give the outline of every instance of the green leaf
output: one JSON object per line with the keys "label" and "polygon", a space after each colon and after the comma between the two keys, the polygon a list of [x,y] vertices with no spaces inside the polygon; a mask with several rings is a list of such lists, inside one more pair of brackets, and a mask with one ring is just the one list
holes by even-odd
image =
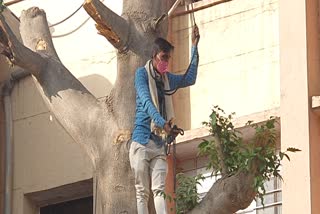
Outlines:
{"label": "green leaf", "polygon": [[216,124],[217,121],[216,118],[217,120],[216,116],[217,116],[215,112],[211,112],[213,113],[210,115],[211,122],[211,126],[214,127]]}
{"label": "green leaf", "polygon": [[267,124],[265,124],[268,129],[273,129],[275,127],[274,122],[275,124],[275,119],[270,119],[265,123]]}
{"label": "green leaf", "polygon": [[0,15],[2,13],[5,7],[3,3],[3,0],[0,0]]}
{"label": "green leaf", "polygon": [[282,153],[281,151],[279,154],[281,161],[283,159],[284,155],[283,151]]}
{"label": "green leaf", "polygon": [[285,153],[283,153],[286,158],[290,161],[290,157]]}
{"label": "green leaf", "polygon": [[290,147],[286,149],[288,150],[286,151],[291,152],[297,152],[301,151],[301,150],[297,148]]}
{"label": "green leaf", "polygon": [[253,122],[253,120],[250,120],[246,122],[245,125],[246,126],[248,126],[252,124]]}

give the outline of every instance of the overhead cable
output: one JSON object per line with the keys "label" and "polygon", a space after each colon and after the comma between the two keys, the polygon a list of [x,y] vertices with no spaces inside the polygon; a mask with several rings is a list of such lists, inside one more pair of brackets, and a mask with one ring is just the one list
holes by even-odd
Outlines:
{"label": "overhead cable", "polygon": [[70,18],[78,12],[83,6],[83,4],[81,4],[74,12],[64,19],[54,24],[50,25],[49,26],[49,27],[53,27],[60,24],[64,22]]}
{"label": "overhead cable", "polygon": [[67,33],[58,35],[52,35],[52,38],[58,38],[67,36],[75,32],[85,25],[90,19],[90,17],[88,17],[82,24],[73,30]]}
{"label": "overhead cable", "polygon": [[[66,33],[59,35],[52,35],[52,38],[59,38],[67,36],[75,32],[85,25],[90,19],[91,17],[89,16],[82,24],[73,30],[67,33]],[[62,23],[70,18],[76,13],[83,7],[83,4],[80,4],[82,5],[70,15],[64,19],[59,22],[49,26],[50,27],[52,27]],[[104,2],[104,0],[101,0],[101,2]]]}

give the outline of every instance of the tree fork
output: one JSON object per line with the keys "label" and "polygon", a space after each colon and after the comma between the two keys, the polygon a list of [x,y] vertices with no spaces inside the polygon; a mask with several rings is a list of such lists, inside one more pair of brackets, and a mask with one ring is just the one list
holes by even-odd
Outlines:
{"label": "tree fork", "polygon": [[100,35],[104,36],[113,46],[119,50],[126,50],[127,46],[129,34],[129,27],[127,21],[123,18],[119,16],[107,7],[99,0],[86,0],[83,6],[87,13],[94,19],[96,23],[96,27]]}

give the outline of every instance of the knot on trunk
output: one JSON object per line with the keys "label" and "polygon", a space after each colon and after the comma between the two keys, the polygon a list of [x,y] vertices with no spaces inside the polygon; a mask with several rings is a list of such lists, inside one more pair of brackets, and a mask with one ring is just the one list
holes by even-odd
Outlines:
{"label": "knot on trunk", "polygon": [[47,48],[48,43],[44,40],[43,39],[39,39],[36,45],[35,50],[39,51],[40,50],[46,50]]}
{"label": "knot on trunk", "polygon": [[113,140],[113,144],[121,144],[121,143],[129,141],[129,140],[131,137],[131,132],[128,130],[119,130],[116,136],[114,142]]}

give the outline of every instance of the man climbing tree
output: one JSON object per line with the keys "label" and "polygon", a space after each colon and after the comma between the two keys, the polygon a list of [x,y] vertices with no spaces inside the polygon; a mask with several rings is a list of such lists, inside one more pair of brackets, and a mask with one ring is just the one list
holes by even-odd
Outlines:
{"label": "man climbing tree", "polygon": [[137,69],[135,76],[136,100],[136,108],[135,125],[133,130],[132,143],[130,147],[129,157],[131,166],[134,172],[138,213],[144,214],[148,213],[148,201],[150,193],[150,179],[151,181],[151,188],[153,193],[155,208],[157,213],[167,213],[164,198],[156,192],[165,191],[165,182],[167,167],[165,149],[165,143],[166,139],[162,136],[169,134],[177,135],[179,132],[171,128],[170,120],[173,116],[173,107],[171,97],[168,92],[176,90],[179,88],[186,87],[195,83],[197,73],[198,59],[197,46],[199,39],[199,31],[196,26],[193,31],[192,41],[191,62],[188,70],[185,75],[175,75],[168,72],[168,63],[174,47],[169,42],[162,38],[157,38],[154,43],[151,60],[147,61],[146,65]]}

